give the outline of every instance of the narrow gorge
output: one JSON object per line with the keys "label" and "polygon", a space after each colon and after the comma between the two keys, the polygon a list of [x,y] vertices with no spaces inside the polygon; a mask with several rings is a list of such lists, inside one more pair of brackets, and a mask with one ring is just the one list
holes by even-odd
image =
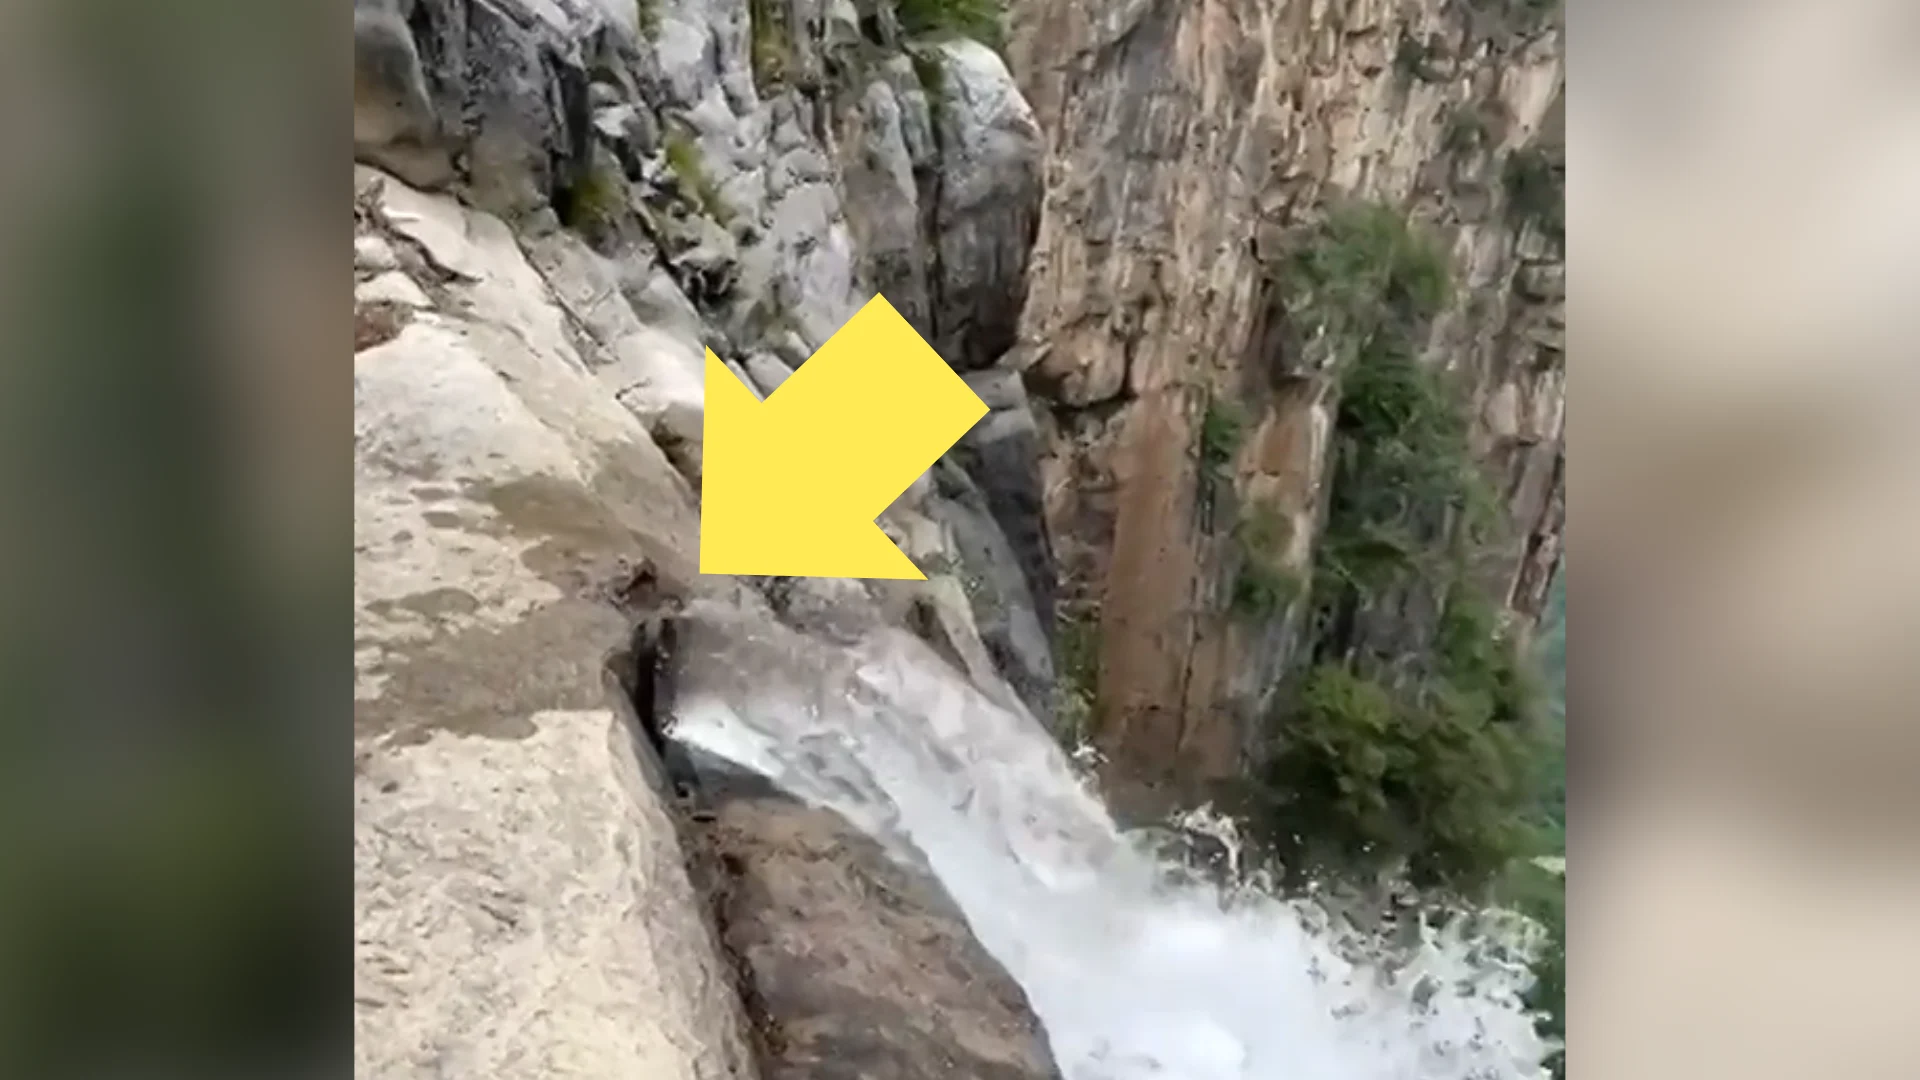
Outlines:
{"label": "narrow gorge", "polygon": [[[1301,889],[1327,872],[1461,896],[1530,854],[1515,823],[1531,791],[1532,638],[1562,560],[1565,495],[1564,37],[1559,6],[1539,0],[1203,0],[473,0],[355,0],[356,1071],[369,1076],[792,1078],[1507,1078],[1558,1069],[1528,995],[1527,927],[1497,911],[1436,921],[1393,948]],[[991,411],[879,519],[926,581],[716,577],[697,573],[706,349],[764,398],[877,293],[909,320]],[[1171,831],[1184,855],[1149,847]]]}

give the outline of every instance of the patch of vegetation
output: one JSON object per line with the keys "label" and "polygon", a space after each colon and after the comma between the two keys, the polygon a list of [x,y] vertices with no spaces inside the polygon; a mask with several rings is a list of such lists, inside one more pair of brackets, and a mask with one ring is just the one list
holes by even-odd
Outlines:
{"label": "patch of vegetation", "polygon": [[[1296,871],[1343,873],[1403,864],[1416,884],[1459,893],[1479,893],[1518,857],[1536,850],[1532,816],[1541,776],[1540,688],[1532,670],[1503,634],[1499,606],[1479,592],[1467,568],[1500,520],[1500,505],[1471,455],[1462,398],[1448,375],[1418,360],[1431,323],[1451,297],[1450,266],[1442,248],[1391,208],[1374,205],[1336,209],[1278,267],[1291,318],[1317,333],[1330,353],[1338,391],[1327,516],[1312,571],[1313,663],[1298,684],[1291,711],[1279,718],[1263,775],[1264,831],[1285,865]],[[1367,614],[1407,596],[1424,596],[1435,617],[1425,633],[1384,643],[1366,630]],[[1397,620],[1418,619],[1416,602]]]}
{"label": "patch of vegetation", "polygon": [[[1536,982],[1527,995],[1526,1004],[1538,1014],[1536,1029],[1542,1037],[1565,1043],[1565,864],[1553,869],[1529,859],[1516,861],[1496,887],[1495,896],[1502,905],[1531,917],[1546,930],[1546,939],[1531,965]],[[1564,562],[1557,572],[1542,618],[1537,651],[1544,695],[1546,727],[1537,799],[1532,819],[1535,825],[1534,852],[1564,860],[1566,800],[1565,771],[1565,596]],[[1551,1055],[1547,1063],[1553,1080],[1565,1080],[1565,1049]]]}
{"label": "patch of vegetation", "polygon": [[1209,402],[1203,417],[1201,436],[1201,454],[1203,466],[1210,471],[1219,472],[1229,467],[1244,438],[1245,414],[1228,402],[1216,399]]}
{"label": "patch of vegetation", "polygon": [[[1542,764],[1543,778],[1537,810],[1539,849],[1546,854],[1564,857],[1566,801],[1565,766],[1565,562],[1557,571],[1542,618],[1538,655],[1545,686],[1548,748]],[[1549,937],[1533,965],[1536,982],[1526,1004],[1543,1015],[1536,1027],[1542,1036],[1565,1041],[1565,876],[1529,862],[1517,865],[1501,892],[1506,904],[1542,923]],[[1554,1080],[1565,1079],[1565,1054],[1563,1049],[1548,1060]]]}
{"label": "patch of vegetation", "polygon": [[635,25],[643,40],[652,41],[657,39],[659,27],[659,19],[656,0],[635,0]]}
{"label": "patch of vegetation", "polygon": [[1334,300],[1325,321],[1338,330],[1344,363],[1339,369],[1338,413],[1333,442],[1333,490],[1316,570],[1316,585],[1331,595],[1349,591],[1366,600],[1415,576],[1431,580],[1443,594],[1458,574],[1465,552],[1498,517],[1498,504],[1468,449],[1469,426],[1453,378],[1417,357],[1428,326],[1451,294],[1448,265],[1434,242],[1418,238],[1397,218],[1374,211],[1355,225],[1326,234],[1327,253],[1303,260],[1319,274],[1338,274],[1321,291]]}
{"label": "patch of vegetation", "polygon": [[757,87],[763,90],[779,85],[787,79],[793,64],[792,34],[787,22],[789,10],[783,0],[749,0],[750,35],[750,62]]}
{"label": "patch of vegetation", "polygon": [[1003,50],[1005,43],[1005,10],[1003,0],[899,0],[896,9],[901,28],[910,36],[921,37],[962,36],[978,41],[997,51]]}
{"label": "patch of vegetation", "polygon": [[1367,602],[1416,578],[1446,589],[1462,574],[1464,558],[1499,521],[1499,503],[1468,450],[1468,424],[1451,377],[1416,360],[1409,347],[1383,341],[1353,364],[1344,374],[1334,441],[1333,490],[1316,568],[1316,584],[1330,593],[1351,593],[1356,602]]}
{"label": "patch of vegetation", "polygon": [[[1546,932],[1546,938],[1530,967],[1536,980],[1524,999],[1528,1008],[1536,1013],[1535,1030],[1543,1038],[1565,1043],[1565,987],[1566,972],[1565,871],[1556,871],[1525,860],[1514,863],[1496,890],[1502,905],[1536,920]],[[1553,1080],[1566,1080],[1565,1048],[1552,1053],[1546,1063]]]}
{"label": "patch of vegetation", "polygon": [[1565,194],[1561,170],[1544,148],[1528,147],[1516,151],[1507,157],[1503,169],[1502,180],[1512,212],[1520,221],[1534,224],[1557,245],[1564,246]]}
{"label": "patch of vegetation", "polygon": [[1504,702],[1471,670],[1441,672],[1411,687],[1334,662],[1323,662],[1307,673],[1296,710],[1285,726],[1265,780],[1276,796],[1271,811],[1281,858],[1303,868],[1338,871],[1404,861],[1411,881],[1423,887],[1475,891],[1530,851],[1533,834],[1519,810],[1530,803],[1537,747],[1528,725],[1495,718]]}
{"label": "patch of vegetation", "polygon": [[1270,618],[1283,610],[1306,591],[1299,576],[1286,569],[1282,563],[1291,535],[1290,522],[1271,504],[1256,503],[1250,512],[1237,523],[1234,532],[1237,566],[1231,598],[1232,611],[1243,616],[1256,619]]}
{"label": "patch of vegetation", "polygon": [[1245,414],[1229,401],[1215,398],[1209,400],[1201,420],[1199,446],[1200,463],[1197,478],[1197,498],[1200,517],[1210,531],[1213,527],[1214,516],[1221,503],[1221,495],[1232,488],[1231,464],[1243,440],[1246,423]]}
{"label": "patch of vegetation", "polygon": [[1439,53],[1427,40],[1403,29],[1396,46],[1393,61],[1394,70],[1403,83],[1422,82],[1440,82],[1445,77],[1435,64]]}
{"label": "patch of vegetation", "polygon": [[1334,351],[1330,362],[1347,367],[1379,341],[1383,347],[1411,350],[1427,323],[1444,308],[1451,296],[1449,256],[1433,237],[1409,227],[1403,214],[1381,204],[1359,203],[1337,206],[1305,235],[1275,268],[1290,321],[1306,337],[1319,339]]}
{"label": "patch of vegetation", "polygon": [[1271,618],[1282,611],[1303,593],[1304,587],[1297,576],[1274,565],[1266,558],[1245,557],[1236,575],[1232,597],[1232,607],[1235,612],[1252,619]]}
{"label": "patch of vegetation", "polygon": [[[1237,614],[1256,620],[1271,617],[1287,607],[1305,591],[1300,579],[1281,564],[1291,535],[1291,525],[1275,506],[1256,502],[1235,523],[1232,531],[1234,576],[1229,608]],[[1208,402],[1200,428],[1200,495],[1203,513],[1211,516],[1231,482],[1230,467],[1245,438],[1247,418],[1239,408],[1220,398]]]}
{"label": "patch of vegetation", "polygon": [[1322,548],[1332,587],[1363,587],[1381,579],[1374,569],[1415,569],[1436,511],[1484,517],[1494,506],[1467,448],[1468,425],[1449,377],[1418,359],[1431,323],[1452,297],[1450,262],[1441,244],[1389,206],[1364,204],[1338,208],[1323,220],[1279,268],[1290,319],[1325,342],[1338,384],[1338,412],[1333,443],[1333,491]]}
{"label": "patch of vegetation", "polygon": [[597,156],[584,170],[575,184],[561,193],[556,210],[564,226],[591,238],[613,227],[628,208],[628,188],[624,175],[603,157]]}
{"label": "patch of vegetation", "polygon": [[1056,624],[1055,643],[1056,665],[1056,736],[1070,748],[1090,739],[1098,677],[1099,649],[1097,616],[1086,614],[1077,616],[1062,616]]}
{"label": "patch of vegetation", "polygon": [[1468,102],[1456,105],[1449,111],[1442,137],[1442,150],[1455,157],[1461,157],[1482,151],[1494,142],[1493,124],[1485,107],[1478,103]]}
{"label": "patch of vegetation", "polygon": [[717,187],[705,172],[699,147],[695,140],[683,130],[675,129],[666,134],[663,141],[667,165],[704,213],[724,225],[734,217],[731,208],[726,205]]}

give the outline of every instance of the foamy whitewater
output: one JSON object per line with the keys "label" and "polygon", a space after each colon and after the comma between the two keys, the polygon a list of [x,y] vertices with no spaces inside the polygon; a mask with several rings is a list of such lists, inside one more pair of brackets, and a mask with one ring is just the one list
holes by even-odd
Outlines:
{"label": "foamy whitewater", "polygon": [[823,645],[763,621],[710,612],[694,614],[682,639],[685,667],[675,712],[674,739],[769,777],[796,796],[837,810],[904,858],[928,866],[960,906],[978,938],[1022,985],[1049,1034],[1054,1055],[1066,1080],[1496,1080],[1542,1076],[1543,1047],[1519,998],[1526,986],[1524,924],[1459,920],[1386,963],[1378,948],[1306,900],[1279,900],[1251,882],[1219,887],[1178,873],[1140,838],[1123,835],[1042,725],[1011,700],[997,704],[911,635],[889,631],[846,647]]}

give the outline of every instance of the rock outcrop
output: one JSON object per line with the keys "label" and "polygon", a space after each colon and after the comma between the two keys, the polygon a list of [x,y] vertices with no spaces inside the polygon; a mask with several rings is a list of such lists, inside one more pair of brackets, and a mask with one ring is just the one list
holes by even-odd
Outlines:
{"label": "rock outcrop", "polygon": [[994,1080],[1046,1080],[1057,1077],[1045,1036],[1019,986],[967,931],[965,920],[927,870],[904,865],[832,811],[809,807],[762,780],[709,762],[702,768],[688,835],[704,890],[713,900],[724,946],[739,965],[767,1080],[899,1080],[937,1076],[963,1076]]}
{"label": "rock outcrop", "polygon": [[[1097,738],[1119,777],[1184,785],[1237,775],[1257,752],[1278,689],[1315,646],[1300,600],[1252,618],[1230,611],[1238,552],[1229,515],[1209,513],[1214,474],[1225,474],[1234,505],[1266,507],[1278,572],[1309,579],[1328,494],[1337,380],[1304,360],[1270,266],[1329,203],[1362,198],[1404,208],[1445,240],[1460,288],[1427,342],[1428,362],[1451,367],[1467,385],[1477,450],[1512,528],[1476,565],[1479,577],[1524,623],[1539,613],[1564,524],[1564,261],[1556,231],[1558,136],[1548,121],[1562,94],[1564,52],[1554,6],[1523,3],[1176,4],[1157,0],[1078,0],[1014,6],[1013,66],[1049,140],[1048,183],[1017,350],[1010,358],[1042,405],[1047,531],[1056,553],[1062,613],[1097,641]],[[1225,461],[1205,461],[1202,430],[1211,403],[1226,402],[1242,419]],[[1420,602],[1385,597],[1371,617],[1374,630],[1417,631]]]}
{"label": "rock outcrop", "polygon": [[363,172],[367,193],[356,213],[356,710],[356,1067],[368,1075],[753,1077],[755,1072],[740,1013],[691,888],[647,739],[612,703],[605,658],[626,644],[633,616],[622,601],[637,576],[686,583],[698,532],[689,489],[639,421],[594,380],[544,284],[501,221]]}
{"label": "rock outcrop", "polygon": [[[913,486],[882,522],[932,574],[926,583],[739,581],[696,574],[705,349],[711,347],[767,395],[874,292],[883,290],[963,367],[989,363],[1015,332],[1038,196],[1039,135],[1000,58],[962,42],[907,44],[889,19],[797,2],[530,0],[356,2],[355,390],[356,394],[356,1039],[361,1071],[381,1075],[752,1077],[760,1074],[938,1076],[961,1063],[983,1075],[1051,1076],[1043,1034],[1018,993],[929,877],[894,868],[842,821],[761,797],[725,806],[730,864],[767,889],[814,888],[842,855],[860,860],[834,905],[728,910],[739,953],[764,959],[733,972],[688,873],[660,743],[631,672],[613,675],[658,607],[696,596],[832,639],[887,622],[918,627],[990,694],[1018,706],[996,658],[1018,658],[1019,692],[1043,704],[1052,679],[1045,633],[1020,556],[979,488],[953,463]],[[815,940],[828,923],[855,930],[870,965],[902,976],[843,999],[816,996],[803,952],[767,947]],[[751,1037],[739,992],[772,1005],[787,1039],[775,1050]],[[887,1007],[902,1024],[820,1026],[858,1005],[865,1017]],[[883,883],[895,891],[887,905],[854,894]],[[938,993],[938,1025],[925,1017],[921,993]]]}
{"label": "rock outcrop", "polygon": [[[926,873],[909,874],[837,817],[767,796],[714,803],[728,830],[712,840],[733,875],[764,889],[801,888],[818,906],[726,887],[730,954],[713,935],[675,833],[679,815],[651,724],[668,704],[648,672],[629,672],[637,626],[658,635],[662,606],[693,596],[835,639],[897,618],[947,642],[957,665],[1010,701],[955,576],[872,594],[855,583],[743,583],[695,575],[698,521],[693,487],[659,443],[697,432],[655,409],[657,383],[629,384],[620,364],[658,362],[647,346],[689,347],[672,324],[642,323],[610,278],[598,299],[585,284],[607,264],[571,232],[517,233],[498,218],[362,168],[356,214],[356,689],[357,1043],[363,1070],[407,1076],[444,1068],[491,1075],[824,1076],[855,1066],[865,1075],[932,1076],[963,1062],[983,1075],[1051,1076],[1043,1035],[1019,994]],[[947,499],[930,485],[917,502],[942,518],[922,557],[993,565],[1017,588],[1020,570],[980,504]],[[882,977],[832,996],[822,959],[833,941]],[[727,955],[743,955],[751,1012],[742,1010]],[[899,1025],[855,1022],[890,1008]],[[777,1045],[747,1036],[777,1021]],[[947,546],[956,531],[982,550]],[[907,506],[896,517],[933,522]]]}

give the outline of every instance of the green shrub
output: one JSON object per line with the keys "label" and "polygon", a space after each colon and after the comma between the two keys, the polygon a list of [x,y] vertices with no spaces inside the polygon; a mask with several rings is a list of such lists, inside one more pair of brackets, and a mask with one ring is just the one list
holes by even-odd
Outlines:
{"label": "green shrub", "polygon": [[896,10],[902,29],[909,35],[918,37],[959,36],[970,38],[999,51],[1005,46],[1004,4],[999,0],[899,0]]}
{"label": "green shrub", "polygon": [[[1533,850],[1542,758],[1538,679],[1502,633],[1499,607],[1477,591],[1467,567],[1500,519],[1499,503],[1472,456],[1463,400],[1451,377],[1418,359],[1432,322],[1452,296],[1445,250],[1387,206],[1357,205],[1340,208],[1314,227],[1281,266],[1290,317],[1330,348],[1338,391],[1327,512],[1312,571],[1314,665],[1299,680],[1290,712],[1278,718],[1263,771],[1264,833],[1290,867],[1338,873],[1404,862],[1416,883],[1469,893],[1481,890],[1518,855]],[[1432,625],[1403,623],[1386,641],[1370,640],[1358,615],[1403,593],[1428,597]],[[1416,603],[1397,619],[1418,619]]]}
{"label": "green shrub", "polygon": [[1502,630],[1498,609],[1479,591],[1457,581],[1438,622],[1435,643],[1441,673],[1462,693],[1476,696],[1477,706],[1493,723],[1539,727],[1544,714],[1545,688],[1537,669],[1513,647]]}
{"label": "green shrub", "polygon": [[1305,338],[1322,335],[1335,351],[1334,362],[1348,365],[1370,347],[1409,349],[1415,336],[1451,299],[1450,257],[1433,236],[1411,227],[1403,214],[1383,204],[1361,203],[1339,206],[1314,225],[1276,269],[1289,320]]}
{"label": "green shrub", "polygon": [[733,216],[710,177],[705,173],[698,144],[683,131],[676,129],[667,133],[663,139],[666,163],[704,213],[725,225]]}
{"label": "green shrub", "polygon": [[[1546,939],[1530,967],[1536,981],[1525,996],[1526,1006],[1538,1014],[1534,1027],[1541,1037],[1564,1043],[1565,1035],[1565,986],[1566,970],[1565,873],[1547,870],[1527,859],[1513,863],[1496,892],[1503,906],[1519,912],[1538,922],[1546,932]],[[1547,1064],[1553,1080],[1565,1079],[1565,1053],[1563,1048],[1549,1057]]]}
{"label": "green shrub", "polygon": [[1201,452],[1203,466],[1211,471],[1220,471],[1228,467],[1243,441],[1245,424],[1244,415],[1229,403],[1218,399],[1209,402],[1202,421]]}
{"label": "green shrub", "polygon": [[1098,619],[1091,614],[1075,617],[1063,616],[1056,625],[1056,645],[1059,678],[1089,692],[1095,687],[1098,670]]}
{"label": "green shrub", "polygon": [[1451,378],[1419,361],[1405,348],[1377,342],[1344,373],[1334,439],[1333,485],[1320,561],[1324,575],[1367,598],[1403,583],[1413,575],[1447,586],[1466,552],[1498,521],[1499,507],[1494,493],[1469,452],[1468,423]]}
{"label": "green shrub", "polygon": [[1494,141],[1494,126],[1484,105],[1474,102],[1466,102],[1453,107],[1448,114],[1442,137],[1442,149],[1456,157],[1475,153],[1488,147]]}
{"label": "green shrub", "polygon": [[1236,613],[1253,618],[1267,618],[1279,613],[1306,591],[1299,577],[1284,567],[1283,562],[1291,534],[1291,525],[1283,514],[1270,504],[1256,503],[1235,526],[1234,537],[1238,564],[1230,604]]}
{"label": "green shrub", "polygon": [[1396,46],[1393,62],[1396,73],[1404,83],[1420,82],[1438,82],[1442,77],[1434,63],[1435,51],[1425,39],[1403,30]]}
{"label": "green shrub", "polygon": [[1241,564],[1236,575],[1232,595],[1232,609],[1241,615],[1258,619],[1269,618],[1281,612],[1303,593],[1304,587],[1298,577],[1262,558],[1247,558]]}
{"label": "green shrub", "polygon": [[[1541,776],[1533,819],[1537,823],[1534,851],[1565,857],[1565,714],[1564,691],[1565,609],[1564,562],[1556,573],[1541,620],[1541,634],[1536,646],[1544,689],[1544,749],[1540,763]],[[1535,1027],[1544,1038],[1565,1041],[1565,876],[1526,860],[1513,865],[1498,894],[1504,905],[1530,916],[1547,929],[1547,940],[1531,966],[1537,981],[1527,996],[1527,1006],[1540,1014]],[[1565,1080],[1565,1050],[1550,1057],[1548,1064],[1554,1080]]]}
{"label": "green shrub", "polygon": [[1312,669],[1302,684],[1299,705],[1283,729],[1264,776],[1270,801],[1264,824],[1284,863],[1297,870],[1340,873],[1375,868],[1404,860],[1411,879],[1420,886],[1475,890],[1528,850],[1531,836],[1520,813],[1530,796],[1533,747],[1526,727],[1495,721],[1484,701],[1440,679],[1419,687],[1397,687],[1328,662]]}
{"label": "green shrub", "polygon": [[1547,758],[1544,762],[1539,814],[1544,835],[1542,849],[1550,853],[1564,853],[1566,785],[1565,772],[1565,653],[1566,643],[1564,561],[1556,573],[1541,620],[1541,629],[1536,649],[1544,691],[1544,717],[1549,745]]}
{"label": "green shrub", "polygon": [[1470,538],[1494,516],[1495,504],[1468,450],[1468,424],[1450,377],[1418,359],[1429,326],[1452,297],[1450,260],[1437,239],[1411,226],[1400,212],[1378,203],[1342,206],[1323,219],[1280,267],[1290,318],[1332,350],[1339,393],[1331,467],[1332,493],[1315,576],[1316,587],[1367,592],[1396,583],[1409,571],[1423,572],[1444,587],[1451,576],[1441,564],[1457,562],[1459,553],[1451,544],[1435,545],[1434,536],[1462,523]]}
{"label": "green shrub", "polygon": [[589,236],[612,227],[628,208],[628,190],[626,180],[619,170],[601,158],[597,158],[584,169],[577,182],[565,191],[556,208],[563,225]]}
{"label": "green shrub", "polygon": [[1074,745],[1090,737],[1097,690],[1099,651],[1097,617],[1090,615],[1063,616],[1057,621],[1055,631],[1056,684],[1056,733],[1067,745]]}
{"label": "green shrub", "polygon": [[1231,464],[1242,443],[1245,424],[1244,415],[1229,402],[1217,398],[1208,402],[1200,424],[1199,453],[1200,461],[1197,477],[1197,508],[1204,527],[1209,533],[1215,530],[1217,519],[1216,514],[1223,504],[1221,496],[1230,490],[1232,485]]}
{"label": "green shrub", "polygon": [[786,8],[783,0],[749,0],[750,36],[750,62],[757,87],[763,91],[785,81],[792,67],[792,36],[786,21]]}
{"label": "green shrub", "polygon": [[1529,147],[1514,151],[1504,162],[1502,179],[1511,211],[1518,220],[1535,225],[1557,245],[1564,245],[1564,222],[1565,206],[1564,185],[1558,166],[1543,148]]}
{"label": "green shrub", "polygon": [[1462,520],[1470,532],[1483,526],[1494,504],[1468,451],[1468,426],[1457,393],[1446,375],[1417,358],[1431,323],[1452,298],[1450,259],[1438,239],[1410,225],[1403,213],[1379,203],[1339,206],[1318,223],[1278,268],[1290,318],[1306,335],[1318,335],[1332,355],[1338,388],[1328,513],[1314,568],[1314,587],[1323,607],[1365,598],[1419,573],[1445,587],[1460,553],[1450,544],[1436,544],[1433,538]]}

